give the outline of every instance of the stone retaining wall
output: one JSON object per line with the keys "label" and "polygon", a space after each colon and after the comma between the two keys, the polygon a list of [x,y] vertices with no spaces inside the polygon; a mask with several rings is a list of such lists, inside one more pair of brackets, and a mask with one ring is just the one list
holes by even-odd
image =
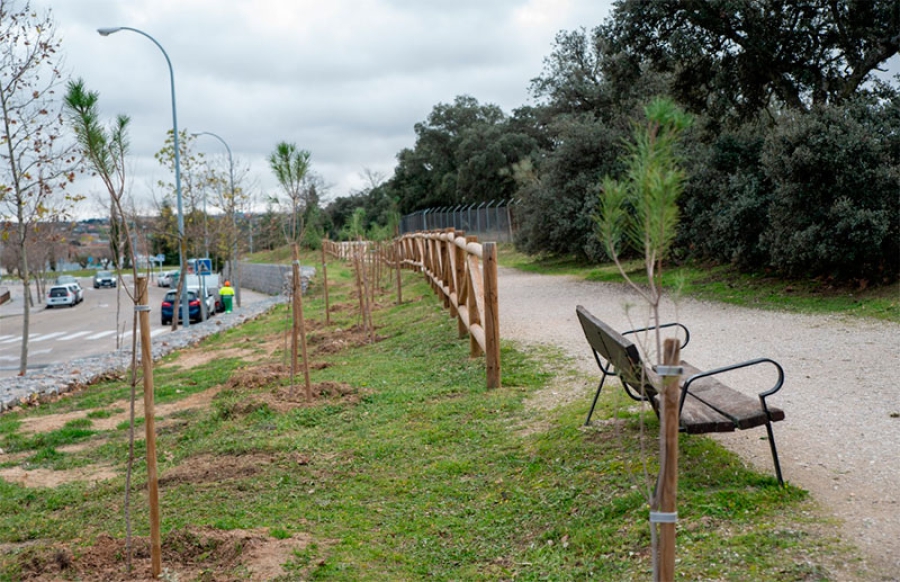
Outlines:
{"label": "stone retaining wall", "polygon": [[[238,265],[239,277],[238,282],[242,287],[270,295],[284,294],[289,287],[292,276],[292,269],[290,265],[262,264],[239,261]],[[304,294],[307,289],[310,281],[315,275],[316,269],[312,267],[301,266],[301,283]],[[234,281],[227,264],[223,270],[225,278]]]}

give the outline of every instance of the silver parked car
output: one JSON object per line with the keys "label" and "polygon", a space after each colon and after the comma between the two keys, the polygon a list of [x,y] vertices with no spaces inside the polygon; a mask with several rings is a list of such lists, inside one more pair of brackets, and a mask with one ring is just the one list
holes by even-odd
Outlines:
{"label": "silver parked car", "polygon": [[108,287],[115,288],[117,284],[116,276],[109,271],[98,271],[93,278],[93,288],[98,289],[101,287]]}

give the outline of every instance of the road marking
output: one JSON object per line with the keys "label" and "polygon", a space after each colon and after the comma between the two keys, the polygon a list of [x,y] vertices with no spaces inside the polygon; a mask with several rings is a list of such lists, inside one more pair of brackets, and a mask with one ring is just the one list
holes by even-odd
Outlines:
{"label": "road marking", "polygon": [[0,360],[9,361],[19,361],[19,357],[17,356],[0,356]]}
{"label": "road marking", "polygon": [[67,332],[54,332],[52,333],[46,334],[35,337],[29,340],[30,343],[47,340],[59,336],[63,335]]}
{"label": "road marking", "polygon": [[151,331],[150,337],[154,337],[159,334],[169,331],[169,329],[167,328],[158,328],[158,329]]}
{"label": "road marking", "polygon": [[29,356],[35,355],[46,354],[52,352],[52,348],[47,348],[49,349],[37,350],[29,350]]}
{"label": "road marking", "polygon": [[[23,340],[21,335],[18,336],[14,337],[11,339],[4,340],[0,343],[6,344],[8,343],[12,343]],[[29,341],[31,341],[34,337],[38,335],[39,334],[29,334]]]}
{"label": "road marking", "polygon": [[110,331],[105,331],[93,334],[84,338],[84,339],[89,340],[93,340],[102,338],[116,333],[116,330],[108,330]]}
{"label": "road marking", "polygon": [[15,337],[11,335],[0,335],[0,341],[1,341],[12,338],[13,337]]}
{"label": "road marking", "polygon": [[66,341],[80,337],[91,333],[91,331],[79,331],[63,337],[57,338],[56,342],[57,341]]}

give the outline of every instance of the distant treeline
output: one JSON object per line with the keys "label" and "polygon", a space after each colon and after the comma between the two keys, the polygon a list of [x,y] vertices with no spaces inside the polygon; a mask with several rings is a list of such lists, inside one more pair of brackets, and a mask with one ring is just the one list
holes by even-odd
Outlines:
{"label": "distant treeline", "polygon": [[582,256],[599,262],[608,259],[593,232],[602,176],[619,177],[634,121],[643,118],[642,108],[653,96],[668,95],[696,119],[682,146],[682,164],[690,176],[680,203],[682,211],[676,258],[707,260],[792,276],[878,283],[897,281],[900,265],[900,77],[880,81],[874,73],[899,51],[900,5],[896,0],[709,1],[705,2],[623,0],[617,3],[609,19],[595,29],[560,32],[542,73],[529,87],[537,105],[520,107],[510,114],[467,95],[436,106],[426,120],[415,125],[416,146],[398,152],[394,175],[352,196],[336,200],[326,211],[337,230],[353,217],[357,228],[385,227],[401,215],[427,208],[516,199],[518,229],[515,242],[524,252]]}

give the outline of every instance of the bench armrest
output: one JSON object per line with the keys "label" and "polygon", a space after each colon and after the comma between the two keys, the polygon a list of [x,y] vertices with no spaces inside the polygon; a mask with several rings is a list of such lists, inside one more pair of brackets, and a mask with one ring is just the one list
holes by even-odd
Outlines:
{"label": "bench armrest", "polygon": [[675,322],[662,324],[658,326],[652,326],[630,330],[621,333],[623,336],[631,334],[654,330],[658,328],[661,329],[675,327],[681,328],[683,331],[685,336],[679,349],[684,349],[688,344],[690,340],[690,334],[689,330],[685,325]]}
{"label": "bench armrest", "polygon": [[682,386],[682,392],[680,397],[679,410],[683,408],[685,399],[688,394],[690,385],[696,380],[734,370],[746,367],[767,363],[772,365],[776,368],[778,376],[777,380],[773,387],[758,394],[762,407],[768,416],[769,412],[765,399],[778,391],[782,388],[784,381],[784,371],[781,365],[777,362],[768,358],[758,358],[743,362],[710,370],[692,375],[685,380]]}

